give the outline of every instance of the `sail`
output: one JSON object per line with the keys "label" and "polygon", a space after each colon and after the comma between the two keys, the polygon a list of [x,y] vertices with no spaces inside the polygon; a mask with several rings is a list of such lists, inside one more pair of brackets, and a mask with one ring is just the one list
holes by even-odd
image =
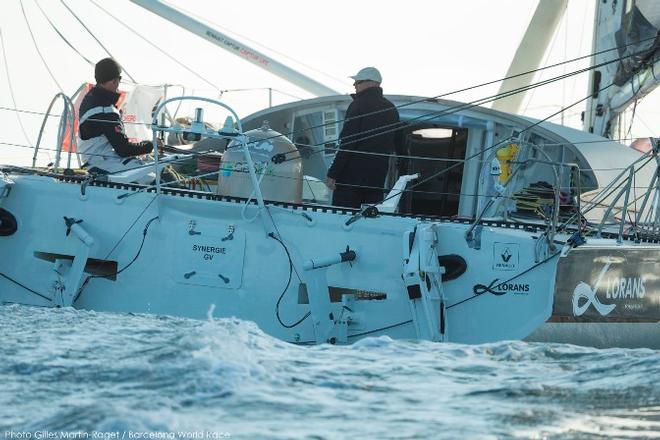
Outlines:
{"label": "sail", "polygon": [[[658,59],[660,47],[660,4],[655,0],[638,0],[632,2],[629,10],[623,15],[620,28],[615,34],[615,38],[621,60],[617,68],[614,80],[614,84],[621,87],[631,80],[641,67]],[[657,77],[660,81],[660,71]]]}

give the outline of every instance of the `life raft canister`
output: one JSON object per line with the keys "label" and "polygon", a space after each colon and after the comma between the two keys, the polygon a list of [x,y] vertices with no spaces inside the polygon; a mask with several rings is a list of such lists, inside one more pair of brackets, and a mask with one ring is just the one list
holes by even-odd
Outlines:
{"label": "life raft canister", "polygon": [[[274,201],[294,203],[301,203],[303,194],[302,185],[303,180],[302,161],[300,154],[296,146],[285,136],[271,129],[265,120],[262,127],[245,133],[257,176],[264,199]],[[228,146],[222,158],[218,180],[218,194],[225,196],[248,198],[252,196],[254,190],[244,152],[240,144],[235,139]],[[282,157],[283,161],[273,161],[276,156]]]}

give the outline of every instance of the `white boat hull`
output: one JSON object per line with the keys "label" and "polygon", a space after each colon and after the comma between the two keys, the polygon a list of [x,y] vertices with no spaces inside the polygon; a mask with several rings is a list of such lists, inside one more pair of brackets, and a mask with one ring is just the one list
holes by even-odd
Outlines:
{"label": "white boat hull", "polygon": [[[304,263],[344,252],[347,247],[356,252],[357,260],[328,266],[320,280],[328,299],[326,309],[345,331],[337,341],[350,342],[368,335],[388,335],[394,338],[429,339],[462,343],[481,343],[512,338],[600,346],[658,347],[660,339],[659,309],[660,289],[656,284],[654,248],[649,244],[616,243],[614,239],[590,239],[583,246],[558,256],[561,246],[538,255],[542,230],[534,226],[484,222],[474,231],[477,239],[470,243],[465,238],[470,221],[422,219],[392,215],[362,218],[347,226],[355,211],[313,206],[270,204],[266,216],[260,216],[257,204],[189,191],[173,191],[157,196],[131,185],[105,184],[84,187],[80,182],[35,175],[17,175],[9,196],[1,200],[0,206],[16,218],[17,231],[0,239],[0,301],[53,308],[72,282],[74,259],[86,246],[73,232],[68,235],[64,217],[83,221],[72,228],[82,227],[93,241],[72,307],[99,311],[161,314],[203,319],[209,317],[235,317],[256,322],[266,333],[294,343],[319,343],[319,313],[313,314],[315,277],[311,271],[303,269]],[[433,226],[439,256],[458,256],[465,261],[464,273],[441,283],[436,316],[423,317],[404,276],[414,231]],[[435,338],[422,327],[429,323],[441,328]],[[266,234],[273,227],[285,246]],[[592,297],[578,289],[591,286]],[[557,235],[558,244],[569,238]]]}
{"label": "white boat hull", "polygon": [[[157,196],[152,192],[137,192],[137,187],[112,184],[84,187],[79,183],[44,176],[12,176],[16,184],[0,206],[16,217],[18,225],[16,232],[0,239],[0,272],[12,279],[0,278],[0,298],[3,302],[52,307],[67,288],[74,265],[69,264],[85,245],[73,233],[66,235],[65,217],[75,220],[94,239],[88,258],[112,267],[110,279],[98,277],[88,279],[90,268],[80,278],[81,291],[76,290],[73,307],[101,311],[163,314],[205,319],[211,309],[214,317],[235,317],[256,322],[266,332],[287,341],[302,343],[319,341],[313,315],[292,328],[286,328],[310,312],[310,296],[317,294],[300,287],[314,285],[310,271],[302,269],[305,262],[346,251],[347,246],[358,254],[355,261],[326,268],[330,310],[337,321],[349,308],[351,318],[346,330],[348,343],[362,336],[384,334],[397,338],[424,338],[419,319],[415,319],[413,300],[402,276],[409,239],[405,234],[430,225],[436,228],[437,255],[459,255],[468,263],[464,274],[441,284],[442,296],[434,301],[442,303],[442,334],[434,339],[465,343],[524,338],[546,321],[551,315],[555,264],[551,261],[522,275],[493,295],[494,286],[528,269],[535,256],[536,242],[529,231],[516,228],[480,227],[480,248],[470,248],[464,237],[469,222],[423,221],[417,218],[389,215],[360,219],[346,227],[354,212],[322,207],[268,205],[268,215],[259,217],[257,205],[206,194],[182,191]],[[281,243],[266,234],[271,222],[291,256],[293,267],[289,284],[289,259]],[[511,263],[499,268],[495,260],[506,247]],[[340,301],[345,293],[353,294],[350,307]],[[69,261],[68,273],[57,273],[58,265]],[[439,316],[431,316],[430,321],[439,325]]]}

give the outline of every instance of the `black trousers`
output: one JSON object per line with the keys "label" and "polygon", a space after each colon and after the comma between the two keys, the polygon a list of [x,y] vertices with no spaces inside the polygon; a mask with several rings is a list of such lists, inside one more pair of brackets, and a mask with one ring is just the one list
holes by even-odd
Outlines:
{"label": "black trousers", "polygon": [[343,188],[339,187],[333,191],[332,205],[341,207],[360,208],[362,204],[376,204],[382,202],[384,197],[383,190],[379,189],[350,187],[348,188]]}

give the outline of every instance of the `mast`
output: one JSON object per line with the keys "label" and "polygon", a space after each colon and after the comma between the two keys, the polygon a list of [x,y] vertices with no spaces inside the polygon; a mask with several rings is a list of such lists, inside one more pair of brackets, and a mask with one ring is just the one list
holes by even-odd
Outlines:
{"label": "mast", "polygon": [[135,4],[197,35],[239,57],[299,87],[316,96],[339,95],[339,92],[283,64],[237,40],[228,36],[224,33],[186,15],[175,9],[156,0],[130,0]]}
{"label": "mast", "polygon": [[[523,87],[529,86],[535,75],[531,74],[510,78],[523,72],[538,69],[544,54],[558,26],[566,8],[568,0],[541,0],[517,49],[506,75],[508,79],[504,80],[500,86],[498,94],[505,93]],[[522,92],[495,101],[492,106],[493,109],[514,113],[518,113],[526,93]]]}

